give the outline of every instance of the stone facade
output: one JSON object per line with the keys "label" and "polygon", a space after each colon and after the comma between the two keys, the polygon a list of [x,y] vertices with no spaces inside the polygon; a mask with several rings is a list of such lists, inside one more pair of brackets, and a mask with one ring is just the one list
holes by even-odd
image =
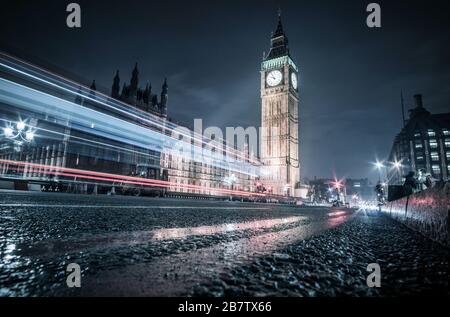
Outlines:
{"label": "stone facade", "polygon": [[136,63],[131,75],[131,79],[129,84],[124,83],[121,90],[120,89],[121,82],[120,81],[119,71],[117,69],[111,90],[111,97],[122,101],[143,110],[162,117],[167,117],[168,88],[167,79],[165,79],[163,83],[159,100],[157,95],[152,93],[152,86],[148,81],[144,89],[139,87],[139,72],[137,63]]}
{"label": "stone facade", "polygon": [[[230,168],[222,167],[222,162],[215,164],[211,162],[205,162],[200,158],[196,158],[179,155],[177,149],[165,148],[156,156],[159,156],[160,167],[154,175],[167,181],[171,184],[166,190],[170,192],[221,196],[225,195],[223,189],[227,190],[255,192],[255,177],[248,173],[240,172],[239,166],[233,172]],[[120,93],[120,82],[119,71],[117,71],[113,81],[111,93],[111,97],[115,98],[146,112],[159,116],[165,124],[167,128],[163,133],[170,133],[170,126],[174,125],[179,126],[174,121],[167,117],[168,89],[167,79],[164,80],[159,101],[157,95],[152,94],[151,85],[148,83],[144,89],[139,88],[139,73],[137,63],[132,71],[130,83],[124,83]],[[250,161],[248,157],[236,163],[241,166],[250,165]],[[227,180],[233,180],[229,184]],[[226,157],[222,160],[226,162]],[[223,144],[224,149],[227,146]],[[187,132],[192,134],[192,131]]]}
{"label": "stone facade", "polygon": [[264,56],[261,69],[261,90],[262,112],[261,124],[262,130],[261,145],[261,160],[263,164],[262,179],[265,185],[272,193],[277,195],[294,196],[299,184],[300,176],[298,125],[299,124],[298,113],[299,94],[298,89],[298,68],[290,56],[287,37],[284,33],[280,15],[277,28],[272,35],[270,53]]}

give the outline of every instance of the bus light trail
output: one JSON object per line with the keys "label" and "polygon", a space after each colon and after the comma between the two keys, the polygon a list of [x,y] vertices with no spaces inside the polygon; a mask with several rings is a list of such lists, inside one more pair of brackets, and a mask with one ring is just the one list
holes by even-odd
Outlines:
{"label": "bus light trail", "polygon": [[[235,172],[253,175],[255,167],[246,162],[229,160],[232,156],[228,155],[220,160],[215,160],[212,151],[191,144],[190,140],[180,140],[175,138],[174,135],[168,135],[128,121],[124,119],[109,115],[98,111],[34,89],[4,79],[0,79],[0,100],[4,102],[26,110],[47,115],[54,118],[58,118],[62,122],[71,122],[71,126],[79,130],[127,144],[134,145],[143,148],[159,151],[166,149],[173,150],[191,147],[198,153],[200,158],[207,159],[217,167],[231,169]],[[180,131],[174,131],[170,129],[165,129],[178,135]],[[199,161],[195,155],[191,159]],[[95,125],[95,129],[91,128]]]}
{"label": "bus light trail", "polygon": [[30,173],[36,172],[48,175],[63,176],[76,178],[110,182],[117,182],[154,187],[162,187],[167,188],[175,186],[184,189],[191,189],[217,192],[226,195],[232,195],[249,197],[252,196],[265,197],[266,195],[262,193],[256,193],[237,190],[218,188],[211,188],[197,185],[181,184],[161,180],[147,179],[137,177],[114,174],[91,171],[78,169],[59,167],[47,165],[17,161],[7,160],[0,160],[0,165],[8,165],[20,167],[29,170]]}
{"label": "bus light trail", "polygon": [[[12,71],[33,79],[45,84],[83,98],[104,106],[124,115],[137,119],[157,128],[170,131],[175,131],[185,137],[191,138],[202,145],[207,145],[208,142],[214,142],[209,145],[219,146],[223,146],[224,140],[220,138],[216,140],[205,140],[195,132],[194,135],[186,135],[181,131],[177,129],[182,127],[170,121],[162,120],[155,115],[136,109],[131,109],[127,104],[96,91],[95,97],[90,96],[90,88],[83,86],[85,92],[79,93],[80,84],[36,66],[1,52],[3,62],[12,64],[13,66],[1,63],[0,66]],[[242,151],[233,148],[225,142],[225,151],[227,155],[234,156],[242,160],[247,160],[254,164],[258,164],[259,162],[250,158],[246,158]]]}

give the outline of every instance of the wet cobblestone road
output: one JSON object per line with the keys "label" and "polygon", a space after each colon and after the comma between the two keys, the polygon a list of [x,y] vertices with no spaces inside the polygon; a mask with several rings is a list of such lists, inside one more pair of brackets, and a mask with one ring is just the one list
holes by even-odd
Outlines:
{"label": "wet cobblestone road", "polygon": [[[175,296],[179,295],[204,296],[339,296],[346,295],[369,296],[389,296],[415,294],[448,295],[448,250],[386,217],[364,211],[330,208],[305,208],[290,206],[195,200],[174,200],[126,197],[88,196],[36,193],[0,192],[0,296]],[[66,285],[66,268],[69,263],[79,263],[82,273],[81,288],[69,289]],[[368,263],[381,264],[382,288],[368,288],[366,283]]]}

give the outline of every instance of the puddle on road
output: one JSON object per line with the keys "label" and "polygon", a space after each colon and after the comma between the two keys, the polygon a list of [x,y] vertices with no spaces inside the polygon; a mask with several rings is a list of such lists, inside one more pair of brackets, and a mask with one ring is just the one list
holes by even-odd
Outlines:
{"label": "puddle on road", "polygon": [[345,211],[334,211],[336,212],[332,212],[328,213],[328,216],[331,217],[341,216],[347,214],[347,212]]}
{"label": "puddle on road", "polygon": [[292,217],[277,219],[270,219],[239,223],[234,223],[211,226],[192,227],[182,228],[178,228],[158,229],[153,231],[153,239],[160,240],[166,240],[184,238],[196,235],[211,235],[221,233],[251,229],[261,229],[273,227],[278,225],[294,223],[306,219],[306,217],[300,217]]}
{"label": "puddle on road", "polygon": [[[353,213],[334,209],[327,213],[321,213],[316,217],[310,215],[293,217],[278,218],[209,226],[178,228],[160,228],[153,230],[116,233],[86,236],[78,239],[61,241],[51,240],[40,241],[31,245],[25,244],[9,245],[1,257],[11,267],[30,256],[45,257],[57,256],[62,253],[68,253],[98,248],[107,253],[110,248],[147,243],[151,241],[161,241],[187,238],[191,236],[211,235],[230,232],[235,232],[251,229],[262,229],[292,224],[296,226],[283,227],[278,231],[267,233],[261,232],[247,238],[243,238],[235,241],[218,243],[212,246],[188,251],[181,251],[172,255],[155,257],[152,261],[133,264],[114,269],[105,267],[83,277],[83,288],[73,295],[104,295],[115,296],[119,295],[134,296],[167,296],[184,295],[194,284],[209,281],[216,276],[230,268],[245,264],[260,256],[265,256],[271,254],[291,244],[307,238],[347,221]],[[65,288],[58,291],[58,295],[63,295],[67,291]],[[278,257],[286,256],[281,253]],[[311,220],[306,223],[305,219]]]}
{"label": "puddle on road", "polygon": [[24,256],[50,257],[60,254],[83,251],[90,249],[113,248],[125,246],[131,246],[148,243],[150,240],[158,241],[178,239],[183,239],[192,236],[212,235],[216,234],[253,229],[254,230],[264,229],[286,224],[290,224],[307,219],[307,217],[297,216],[291,217],[251,221],[239,223],[233,223],[208,226],[177,228],[164,228],[145,231],[139,231],[103,234],[94,235],[79,239],[61,240],[50,240],[40,241],[33,244],[23,244],[17,246],[17,255]]}
{"label": "puddle on road", "polygon": [[88,296],[185,296],[187,291],[191,289],[194,285],[213,280],[228,269],[248,263],[258,257],[269,255],[289,245],[305,239],[334,227],[346,221],[352,216],[352,212],[343,212],[322,221],[314,221],[289,229],[258,235],[232,242],[222,243],[209,247],[157,258],[150,262],[131,265],[119,269],[101,271],[92,276],[87,276],[84,280],[84,286],[77,295]]}

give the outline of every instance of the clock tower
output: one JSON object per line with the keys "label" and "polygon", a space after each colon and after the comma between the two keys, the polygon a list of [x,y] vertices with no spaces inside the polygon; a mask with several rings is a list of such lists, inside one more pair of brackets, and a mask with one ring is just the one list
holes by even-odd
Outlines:
{"label": "clock tower", "polygon": [[261,69],[261,99],[262,103],[261,140],[261,159],[263,166],[261,177],[265,187],[274,194],[288,196],[295,196],[295,189],[300,180],[298,129],[298,107],[299,101],[298,68],[289,54],[288,39],[284,32],[279,12],[277,30],[272,34],[270,51],[266,56],[264,53]]}

